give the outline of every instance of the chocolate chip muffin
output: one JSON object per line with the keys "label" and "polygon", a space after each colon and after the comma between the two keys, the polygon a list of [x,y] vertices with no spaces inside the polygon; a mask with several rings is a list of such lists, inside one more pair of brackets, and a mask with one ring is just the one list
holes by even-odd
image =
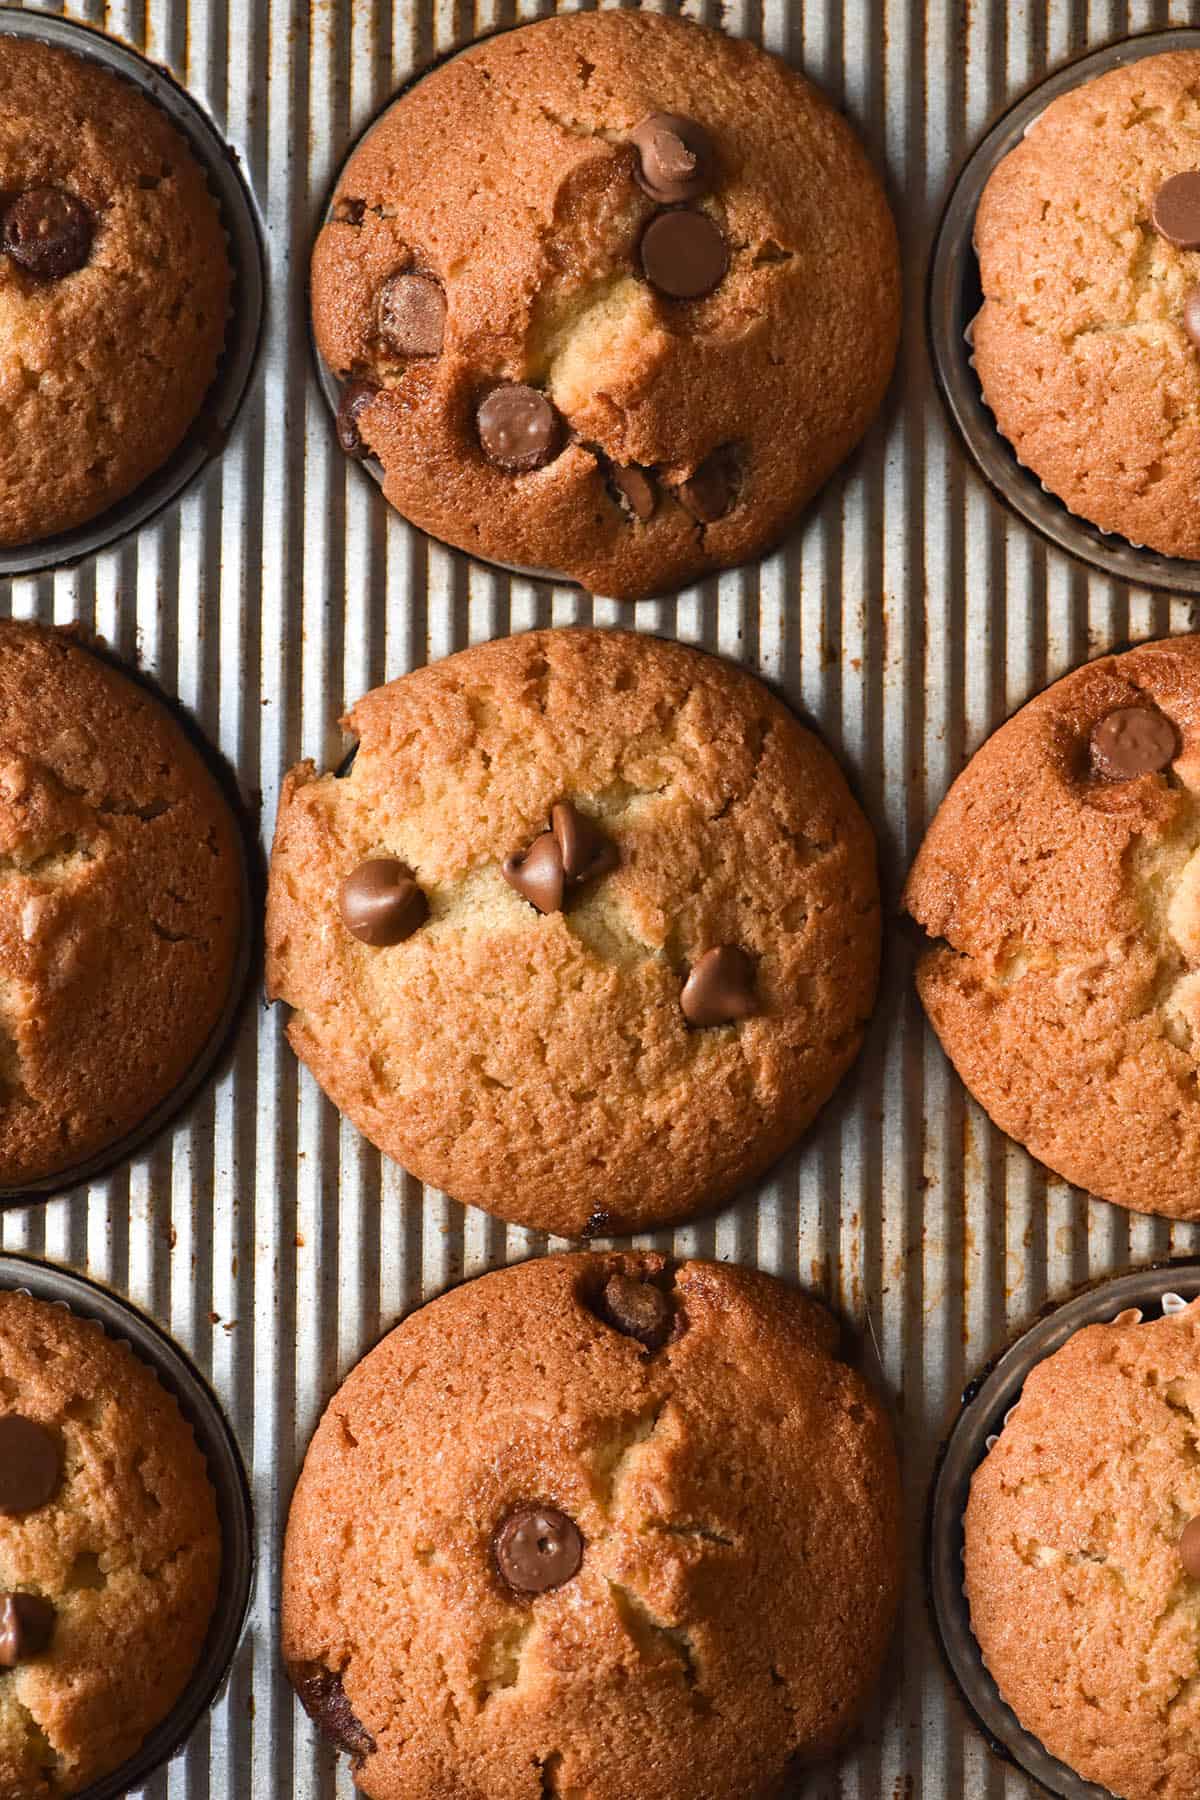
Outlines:
{"label": "chocolate chip muffin", "polygon": [[643,1230],[718,1204],[771,1163],[808,1125],[856,1054],[876,987],[880,923],[872,835],[830,754],[762,685],[734,667],[691,649],[633,634],[564,629],[474,647],[368,694],[345,720],[360,746],[343,780],[303,764],[285,779],[276,829],[268,904],[268,991],[292,1007],[289,1038],[327,1093],[376,1145],[425,1181],[511,1221],[570,1236]]}
{"label": "chocolate chip muffin", "polygon": [[1017,455],[1070,510],[1102,528],[1171,556],[1200,558],[1200,518],[1194,505],[1200,444],[1200,51],[1181,51],[1133,60],[1055,99],[993,173],[980,203],[975,234],[985,301],[973,328],[975,366],[988,404]]}
{"label": "chocolate chip muffin", "polygon": [[1200,1604],[1200,1301],[1180,1313],[1142,1324],[1136,1310],[1080,1331],[1034,1369],[994,1446],[974,1476],[965,1521],[965,1585],[972,1623],[985,1663],[1022,1725],[1079,1775],[1128,1800],[1191,1800],[1200,1789],[1200,1711],[1196,1627]]}
{"label": "chocolate chip muffin", "polygon": [[0,33],[0,547],[23,544],[77,527],[124,497],[170,456],[192,424],[216,370],[225,332],[232,278],[218,209],[185,142],[153,104],[103,67],[42,42]]}
{"label": "chocolate chip muffin", "polygon": [[338,423],[344,449],[379,459],[387,498],[415,524],[454,545],[501,562],[560,572],[599,592],[629,600],[671,590],[768,547],[859,440],[879,406],[895,359],[900,290],[895,229],[882,189],[850,127],[803,78],[755,46],[659,13],[623,10],[565,15],[487,39],[424,78],[377,122],[347,165],[313,257],[312,308],[318,350],[344,387]]}
{"label": "chocolate chip muffin", "polygon": [[0,1800],[50,1800],[79,1792],[127,1761],[177,1702],[198,1660],[216,1601],[222,1551],[215,1496],[191,1429],[149,1368],[92,1322],[17,1291],[0,1291]]}
{"label": "chocolate chip muffin", "polygon": [[900,1561],[898,1476],[890,1433],[877,1399],[836,1353],[837,1327],[824,1309],[757,1271],[648,1254],[552,1257],[485,1276],[415,1312],[356,1368],[323,1415],[292,1502],[283,1562],[282,1649],[301,1698],[325,1734],[354,1758],[354,1782],[372,1800],[514,1800],[555,1794],[565,1800],[749,1800],[777,1792],[788,1764],[828,1755],[854,1725],[876,1680],[895,1611]]}
{"label": "chocolate chip muffin", "polygon": [[908,882],[906,906],[936,943],[919,964],[918,985],[928,1014],[960,1075],[997,1124],[1058,1174],[1106,1199],[1135,1209],[1182,1218],[1200,1218],[1200,690],[1200,637],[1181,637],[1101,659],[1067,676],[1025,707],[986,743],[951,789],[930,829]]}
{"label": "chocolate chip muffin", "polygon": [[203,762],[163,705],[65,632],[0,621],[0,1189],[15,1189],[78,1168],[127,1135],[172,1094],[211,1037],[231,997],[242,927],[241,864],[235,821]]}

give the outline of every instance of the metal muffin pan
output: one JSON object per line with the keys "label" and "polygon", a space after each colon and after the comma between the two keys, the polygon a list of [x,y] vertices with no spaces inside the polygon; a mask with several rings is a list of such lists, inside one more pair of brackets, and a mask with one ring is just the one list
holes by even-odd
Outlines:
{"label": "metal muffin pan", "polygon": [[[623,608],[566,585],[517,578],[448,550],[408,527],[337,447],[314,371],[304,285],[311,244],[347,150],[407,80],[484,32],[545,14],[544,0],[46,0],[29,18],[98,23],[174,74],[239,158],[262,222],[271,303],[259,368],[226,451],[204,467],[176,505],[75,568],[0,580],[0,614],[83,623],[176,696],[238,775],[269,844],[282,777],[303,757],[332,769],[348,749],[337,720],[368,688],[475,641],[533,627],[584,622],[646,630],[730,656],[772,684],[838,754],[879,835],[887,921],[928,820],[964,761],[1015,707],[1089,656],[1121,643],[1193,628],[1192,606],[1072,558],[995,500],[949,430],[930,366],[925,297],[933,244],[952,179],[997,117],[1049,72],[1128,32],[1187,23],[1193,0],[925,0],[684,0],[682,11],[780,51],[844,107],[885,172],[902,234],[906,305],[898,375],[881,420],[775,555],[670,598]],[[146,1800],[349,1800],[354,1785],[292,1698],[278,1659],[277,1573],[288,1502],[306,1445],[326,1403],[348,1371],[401,1315],[458,1280],[562,1246],[458,1206],[386,1162],[330,1107],[286,1044],[280,1009],[244,1008],[230,1052],[169,1130],[109,1174],[46,1204],[0,1210],[0,1245],[89,1273],[157,1318],[214,1384],[251,1471],[263,1574],[226,1692],[197,1726],[183,1758],[145,1783]],[[788,1800],[1027,1800],[1034,1780],[997,1762],[965,1714],[940,1652],[925,1592],[924,1508],[938,1452],[970,1375],[1044,1306],[1090,1281],[1180,1254],[1200,1260],[1200,1227],[1123,1214],[1052,1179],[969,1102],[926,1025],[911,984],[909,940],[888,928],[881,1000],[861,1059],[800,1148],[723,1213],[646,1241],[679,1256],[714,1256],[758,1266],[823,1296],[878,1355],[896,1409],[909,1515],[904,1610],[893,1665],[859,1739],[838,1761],[798,1776]]]}
{"label": "metal muffin pan", "polygon": [[114,38],[72,20],[10,5],[0,5],[0,35],[34,37],[96,62],[130,83],[164,112],[186,140],[204,172],[219,209],[227,241],[233,282],[225,343],[217,371],[197,417],[176,450],[126,498],[74,529],[24,546],[0,547],[0,579],[68,565],[92,554],[145,525],[186,489],[201,469],[224,448],[249,385],[257,356],[265,308],[265,278],[262,244],[253,201],[232,152],[203,110],[169,73]]}
{"label": "metal muffin pan", "polygon": [[928,1563],[930,1599],[944,1655],[970,1711],[994,1750],[1033,1777],[1044,1789],[1067,1800],[1112,1800],[1107,1789],[1085,1781],[1050,1755],[1039,1741],[1021,1726],[987,1670],[972,1632],[963,1582],[963,1523],[972,1477],[1001,1432],[1030,1372],[1084,1326],[1110,1322],[1127,1309],[1139,1309],[1149,1321],[1200,1295],[1200,1264],[1182,1264],[1130,1274],[1087,1291],[1041,1318],[966,1389],[962,1411],[945,1445],[930,1501]]}
{"label": "metal muffin pan", "polygon": [[1200,596],[1200,562],[1165,556],[1101,529],[1070,511],[1019,458],[997,427],[972,364],[970,327],[984,300],[972,235],[979,201],[994,167],[1013,149],[1054,99],[1087,81],[1147,55],[1200,48],[1200,30],[1175,29],[1119,42],[1069,64],[1024,95],[987,133],[967,161],[953,187],[934,245],[928,284],[928,326],[933,366],[949,413],[977,467],[994,491],[1024,520],[1060,548],[1119,580]]}
{"label": "metal muffin pan", "polygon": [[193,1676],[181,1699],[130,1760],[111,1775],[81,1791],[79,1800],[116,1800],[140,1785],[176,1755],[222,1690],[246,1626],[256,1570],[254,1518],[246,1474],[234,1434],[207,1382],[163,1331],[124,1300],[76,1274],[41,1261],[0,1254],[0,1291],[25,1290],[41,1301],[64,1305],[73,1315],[97,1321],[109,1337],[126,1342],[175,1397],[206,1460],[216,1497],[222,1541],[222,1564],[216,1609]]}
{"label": "metal muffin pan", "polygon": [[78,1189],[116,1170],[155,1139],[175,1117],[185,1109],[229,1047],[246,998],[251,969],[256,964],[261,935],[260,923],[265,882],[258,872],[258,845],[233,775],[182,708],[139,669],[125,664],[96,642],[83,642],[80,646],[149,694],[171,717],[202,760],[233,817],[239,876],[239,905],[241,926],[228,995],[213,1029],[176,1087],[131,1131],[83,1162],[40,1179],[7,1188],[0,1182],[0,1209],[27,1205]]}

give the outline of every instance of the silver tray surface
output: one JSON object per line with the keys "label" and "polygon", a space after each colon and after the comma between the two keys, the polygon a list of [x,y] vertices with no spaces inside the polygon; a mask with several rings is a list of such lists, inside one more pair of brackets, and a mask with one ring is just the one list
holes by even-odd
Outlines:
{"label": "silver tray surface", "polygon": [[[954,176],[987,128],[1047,71],[1129,32],[1195,22],[1191,0],[737,0],[690,0],[682,10],[783,52],[847,108],[885,169],[905,240],[905,330],[898,373],[881,421],[775,557],[664,601],[628,607],[496,571],[432,544],[389,513],[368,473],[341,457],[312,365],[305,297],[308,242],[348,145],[413,69],[476,34],[553,8],[499,0],[146,0],[55,0],[41,8],[105,28],[174,73],[237,152],[265,227],[268,320],[253,387],[227,446],[176,503],[134,535],[69,570],[0,582],[0,614],[85,622],[177,696],[235,769],[269,839],[283,772],[303,755],[332,768],[345,752],[338,714],[371,685],[476,640],[547,623],[629,624],[737,656],[813,718],[845,765],[879,832],[890,926],[902,878],[933,810],[965,759],[1013,708],[1080,661],[1117,643],[1192,628],[1192,604],[1100,574],[1048,544],[994,500],[947,424],[928,360],[924,297],[933,237]],[[59,1200],[0,1213],[0,1249],[44,1256],[107,1282],[149,1313],[191,1353],[229,1411],[251,1474],[261,1558],[251,1625],[224,1696],[181,1758],[142,1790],[156,1800],[352,1800],[349,1770],[321,1748],[283,1679],[276,1651],[278,1557],[290,1490],[317,1416],[342,1375],[404,1310],[461,1277],[547,1249],[547,1241],[426,1192],[342,1123],[287,1047],[280,1012],[251,1006],[221,1072],[166,1135],[115,1174]],[[1086,1280],[1200,1249],[1200,1231],[1090,1203],[1006,1142],[965,1095],[926,1026],[911,986],[909,939],[890,928],[882,1000],[861,1063],[803,1146],[737,1207],[655,1241],[678,1252],[754,1262],[825,1295],[881,1364],[901,1435],[910,1527],[903,1639],[861,1745],[798,1789],[810,1800],[1033,1795],[1033,1783],[995,1760],[961,1704],[937,1649],[924,1587],[923,1524],[928,1481],[968,1379],[1043,1306]]]}

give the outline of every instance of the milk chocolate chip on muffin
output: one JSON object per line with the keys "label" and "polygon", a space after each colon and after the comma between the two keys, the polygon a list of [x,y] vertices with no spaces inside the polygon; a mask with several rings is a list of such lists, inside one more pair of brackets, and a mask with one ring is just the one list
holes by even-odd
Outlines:
{"label": "milk chocolate chip on muffin", "polygon": [[961,1076],[994,1121],[1056,1173],[1097,1196],[1132,1208],[1187,1219],[1200,1218],[1200,654],[1200,637],[1183,636],[1101,659],[1068,675],[1022,709],[976,753],[935,816],[908,881],[906,906],[934,941],[918,967],[918,988],[931,1021]]}
{"label": "milk chocolate chip on muffin", "polygon": [[0,352],[0,547],[29,543],[80,526],[129,494],[170,456],[190,429],[216,373],[225,335],[232,280],[222,220],[198,162],[164,114],[130,85],[96,63],[30,37],[0,34],[0,312],[5,320]]}
{"label": "milk chocolate chip on muffin", "polygon": [[508,564],[561,572],[594,590],[629,599],[667,591],[766,549],[859,439],[879,405],[895,357],[900,286],[894,226],[880,186],[850,128],[801,76],[751,44],[654,11],[575,12],[488,38],[423,78],[371,129],[348,163],[313,256],[311,306],[319,351],[342,389],[338,428],[343,447],[381,463],[385,494],[414,523],[456,546]]}
{"label": "milk chocolate chip on muffin", "polygon": [[341,779],[302,764],[284,782],[273,848],[267,922],[269,992],[290,1007],[289,1039],[330,1096],[377,1146],[442,1191],[524,1225],[573,1236],[614,1236],[714,1207],[761,1171],[806,1129],[855,1056],[873,999],[880,939],[872,834],[828,751],[756,680],[720,660],[639,633],[546,631],[477,646],[369,694],[346,721],[359,743],[352,767]]}
{"label": "milk chocolate chip on muffin", "polygon": [[414,1312],[359,1364],[330,1403],[311,1443],[290,1509],[283,1561],[281,1626],[284,1661],[320,1732],[352,1758],[354,1785],[371,1800],[429,1800],[429,1795],[584,1795],[593,1800],[736,1800],[781,1793],[791,1765],[829,1755],[854,1727],[875,1684],[894,1616],[901,1568],[900,1498],[894,1447],[880,1402],[837,1354],[837,1327],[824,1309],[766,1275],[726,1265],[618,1253],[543,1257],[472,1281]]}

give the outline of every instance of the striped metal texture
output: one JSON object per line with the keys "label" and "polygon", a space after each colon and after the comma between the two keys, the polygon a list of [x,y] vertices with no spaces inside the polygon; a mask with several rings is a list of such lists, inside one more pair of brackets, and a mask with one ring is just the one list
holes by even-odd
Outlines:
{"label": "striped metal texture", "polygon": [[[262,216],[270,259],[267,338],[252,395],[228,447],[181,503],[135,537],[72,571],[0,584],[0,615],[82,621],[176,692],[235,768],[269,839],[282,773],[302,755],[328,765],[342,753],[338,713],[368,687],[470,642],[543,623],[623,623],[716,648],[764,674],[815,721],[848,767],[880,834],[890,931],[882,998],[862,1062],[807,1143],[742,1205],[659,1241],[680,1251],[757,1262],[822,1293],[848,1320],[894,1396],[909,1498],[909,1566],[902,1640],[865,1742],[803,1786],[809,1796],[1026,1795],[1030,1784],[995,1761],[965,1720],[936,1653],[923,1593],[922,1536],[927,1479],[964,1382],[1041,1305],[1085,1278],[1200,1248],[1196,1229],[1134,1218],[1050,1181],[967,1101],[925,1026],[910,985],[911,944],[895,922],[900,880],[930,814],[964,759],[1002,718],[1046,682],[1101,648],[1192,626],[1190,606],[1087,573],[998,509],[950,439],[931,385],[922,297],[929,244],[951,173],[999,108],[1063,59],[1128,32],[1197,21],[1200,7],[1153,0],[699,0],[684,9],[786,54],[845,106],[886,168],[906,247],[906,328],[899,372],[881,422],[778,556],[665,602],[626,608],[500,574],[432,545],[390,515],[371,480],[338,453],[311,365],[304,301],[308,244],[333,172],[354,136],[414,66],[479,32],[551,9],[502,0],[99,0],[45,6],[116,33],[174,71],[238,150]],[[290,1490],[315,1419],[341,1376],[403,1309],[460,1278],[547,1248],[545,1240],[462,1209],[386,1164],[336,1114],[292,1057],[278,1016],[254,1004],[220,1073],[166,1138],[111,1179],[44,1206],[0,1214],[0,1246],[51,1257],[110,1283],[150,1311],[197,1359],[228,1407],[252,1474],[262,1558],[252,1625],[225,1697],[184,1756],[144,1791],[189,1800],[315,1800],[353,1792],[294,1704],[276,1659],[276,1567]]]}

